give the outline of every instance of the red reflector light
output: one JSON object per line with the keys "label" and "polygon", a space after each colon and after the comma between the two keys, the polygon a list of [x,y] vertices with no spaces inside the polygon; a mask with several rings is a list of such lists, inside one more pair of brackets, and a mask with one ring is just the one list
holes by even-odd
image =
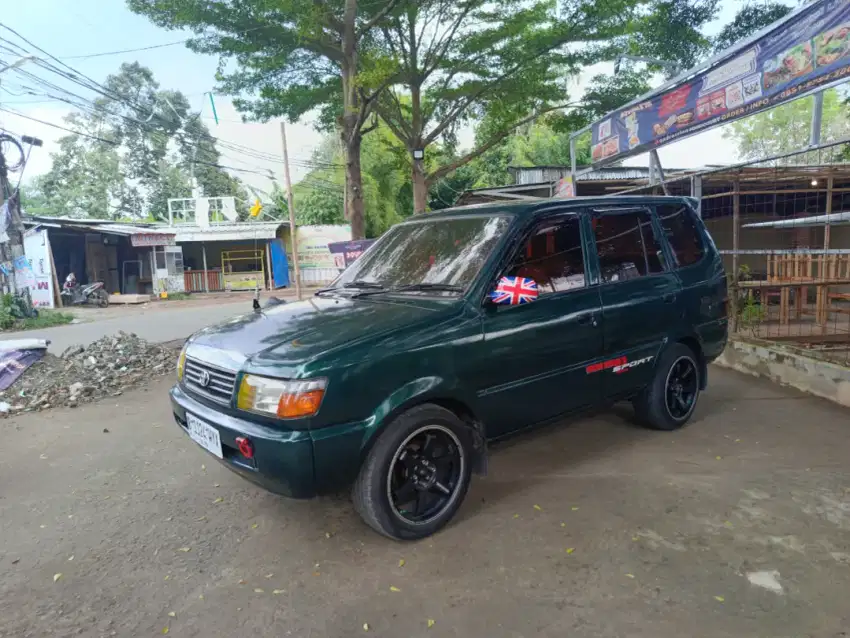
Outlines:
{"label": "red reflector light", "polygon": [[242,455],[246,458],[251,459],[254,455],[254,451],[252,443],[246,438],[241,436],[236,438],[236,442],[239,450]]}

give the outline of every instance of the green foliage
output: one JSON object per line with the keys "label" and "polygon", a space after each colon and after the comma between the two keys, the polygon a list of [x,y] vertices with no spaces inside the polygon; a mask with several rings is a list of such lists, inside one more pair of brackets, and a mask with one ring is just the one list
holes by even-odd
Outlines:
{"label": "green foliage", "polygon": [[74,315],[60,311],[50,310],[39,310],[38,316],[25,318],[18,321],[14,326],[14,330],[22,330],[39,329],[71,323],[74,319]]}
{"label": "green foliage", "polygon": [[741,8],[732,22],[724,26],[713,41],[714,51],[718,53],[749,37],[788,14],[792,10],[790,6],[769,0],[748,4]]}
{"label": "green foliage", "polygon": [[0,296],[0,330],[22,330],[46,327],[70,323],[74,319],[73,315],[56,311],[46,310],[35,311],[28,295],[15,295],[7,293]]}
{"label": "green foliage", "polygon": [[36,180],[32,187],[42,214],[96,218],[167,219],[167,198],[191,196],[191,178],[192,173],[206,196],[234,196],[244,199],[244,192],[239,181],[217,166],[220,158],[214,139],[196,114],[191,112],[187,98],[178,91],[161,90],[150,70],[136,63],[121,65],[118,73],[109,76],[103,83],[110,95],[121,99],[99,98],[91,111],[73,113],[67,119],[73,128],[111,143],[74,134],[60,138],[58,151],[52,154],[52,166],[49,172]]}
{"label": "green foliage", "polygon": [[[734,141],[738,147],[738,154],[744,159],[753,159],[771,156],[806,148],[809,142],[811,115],[815,97],[810,96],[779,106],[767,111],[733,122],[724,133],[725,137]],[[824,92],[824,98],[821,137],[822,141],[835,140],[850,136],[850,115],[846,104],[836,89],[830,89]],[[841,150],[840,149],[821,151],[820,162],[835,161]]]}

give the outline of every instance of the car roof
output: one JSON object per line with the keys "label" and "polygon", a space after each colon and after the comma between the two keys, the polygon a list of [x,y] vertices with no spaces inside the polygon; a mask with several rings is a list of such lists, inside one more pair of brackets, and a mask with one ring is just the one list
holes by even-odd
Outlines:
{"label": "car roof", "polygon": [[407,221],[423,221],[427,219],[439,219],[486,215],[505,214],[516,216],[532,216],[538,213],[547,212],[556,206],[567,209],[593,207],[606,207],[622,205],[644,205],[668,203],[683,203],[687,201],[686,197],[631,195],[633,196],[580,197],[555,199],[554,198],[512,203],[485,203],[438,210],[410,217]]}

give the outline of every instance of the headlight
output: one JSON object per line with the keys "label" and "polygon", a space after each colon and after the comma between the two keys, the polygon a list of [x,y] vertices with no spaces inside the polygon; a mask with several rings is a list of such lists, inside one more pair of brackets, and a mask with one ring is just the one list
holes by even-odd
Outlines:
{"label": "headlight", "polygon": [[177,362],[177,377],[178,381],[182,381],[185,366],[186,356],[186,352],[188,345],[188,343],[183,346]]}
{"label": "headlight", "polygon": [[281,380],[247,374],[242,377],[237,396],[237,405],[239,409],[286,419],[308,417],[317,413],[321,404],[327,383],[326,379],[322,378],[302,380]]}

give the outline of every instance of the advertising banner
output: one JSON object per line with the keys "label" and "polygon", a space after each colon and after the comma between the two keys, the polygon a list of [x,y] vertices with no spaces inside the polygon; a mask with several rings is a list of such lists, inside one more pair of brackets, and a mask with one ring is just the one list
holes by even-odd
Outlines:
{"label": "advertising banner", "polygon": [[15,263],[16,279],[21,286],[22,284],[21,274],[19,274],[19,267],[26,273],[27,281],[25,285],[29,287],[33,305],[40,308],[54,308],[53,276],[50,262],[48,232],[45,228],[26,231],[24,238],[24,246],[25,258],[21,264]]}
{"label": "advertising banner", "polygon": [[326,225],[322,226],[301,226],[297,228],[297,240],[299,265],[301,269],[336,269],[334,258],[329,249],[329,244],[350,239],[351,235],[350,225]]}
{"label": "advertising banner", "polygon": [[367,239],[363,240],[358,240],[343,242],[336,242],[328,244],[328,248],[333,256],[335,265],[340,271],[344,270],[357,260],[363,252],[377,240],[374,239]]}
{"label": "advertising banner", "polygon": [[572,176],[567,176],[558,180],[553,197],[558,198],[570,198],[576,196],[572,178]]}
{"label": "advertising banner", "polygon": [[846,0],[823,0],[813,4],[753,43],[674,88],[616,112],[592,125],[592,163],[609,163],[753,114],[794,99],[819,88],[850,79],[850,3]]}

